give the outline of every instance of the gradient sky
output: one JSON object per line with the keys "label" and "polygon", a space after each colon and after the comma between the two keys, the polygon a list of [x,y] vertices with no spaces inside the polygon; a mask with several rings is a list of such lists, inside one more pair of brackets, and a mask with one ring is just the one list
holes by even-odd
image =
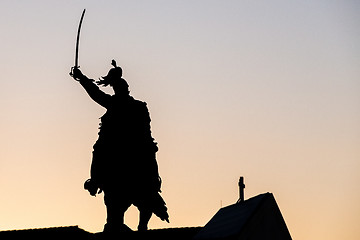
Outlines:
{"label": "gradient sky", "polygon": [[[94,198],[83,190],[83,183],[89,176],[92,146],[97,138],[99,118],[106,111],[91,100],[80,85],[69,77],[69,69],[73,66],[77,25],[83,8],[87,9],[83,24],[80,46],[80,67],[88,77],[97,78],[107,73],[113,58],[123,69],[133,97],[147,102],[151,114],[153,136],[159,144],[158,161],[163,182],[162,194],[168,205],[171,224],[164,223],[154,217],[150,222],[150,228],[204,226],[220,207],[235,203],[238,198],[237,180],[241,175],[245,177],[245,198],[266,192],[273,192],[293,239],[359,239],[360,232],[360,89],[360,3],[356,1],[303,0],[299,1],[215,1],[211,0],[133,1],[28,1],[2,0],[0,4],[0,110],[1,114],[0,161],[0,230],[75,225],[92,232],[101,231],[105,222],[105,208],[102,195]],[[137,227],[138,213],[133,206],[126,215],[126,223],[133,229]]]}

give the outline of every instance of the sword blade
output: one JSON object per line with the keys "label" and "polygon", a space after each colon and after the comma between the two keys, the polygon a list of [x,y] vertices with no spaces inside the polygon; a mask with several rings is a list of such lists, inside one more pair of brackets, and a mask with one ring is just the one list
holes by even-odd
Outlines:
{"label": "sword blade", "polygon": [[77,35],[76,44],[75,61],[75,66],[73,67],[79,68],[78,59],[79,46],[80,32],[82,24],[82,23],[86,9],[84,9],[81,16],[78,28]]}

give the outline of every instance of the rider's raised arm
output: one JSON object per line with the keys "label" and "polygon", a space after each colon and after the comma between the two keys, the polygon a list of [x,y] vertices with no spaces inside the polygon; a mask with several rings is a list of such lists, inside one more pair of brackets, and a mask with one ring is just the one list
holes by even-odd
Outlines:
{"label": "rider's raised arm", "polygon": [[111,97],[111,95],[107,94],[100,90],[98,86],[94,83],[94,80],[86,78],[85,76],[79,80],[80,83],[84,88],[90,97],[96,102],[100,105],[106,108],[110,105]]}
{"label": "rider's raised arm", "polygon": [[80,78],[80,83],[84,88],[91,98],[93,100],[105,108],[106,108],[109,106],[111,99],[111,95],[107,94],[100,90],[100,88],[93,82],[95,81],[86,77],[81,79]]}
{"label": "rider's raised arm", "polygon": [[82,73],[79,68],[72,68],[70,75],[77,81],[81,82],[80,83],[84,88],[92,99],[100,105],[106,108],[109,106],[111,100],[111,96],[107,94],[100,90],[98,86],[94,83],[94,80],[88,78],[84,75]]}

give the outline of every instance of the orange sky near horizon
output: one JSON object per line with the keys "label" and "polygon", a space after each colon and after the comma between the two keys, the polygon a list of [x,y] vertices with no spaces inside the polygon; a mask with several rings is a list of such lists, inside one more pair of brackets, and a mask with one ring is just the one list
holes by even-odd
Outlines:
{"label": "orange sky near horizon", "polygon": [[[60,2],[39,0],[25,1],[3,0],[0,4],[0,28],[2,32],[0,43],[0,109],[1,113],[0,162],[0,230],[76,225],[90,232],[101,231],[106,219],[103,196],[91,197],[83,188],[83,183],[89,176],[92,146],[97,138],[99,119],[105,111],[88,97],[85,90],[67,74],[74,63],[75,40],[78,22],[83,8],[87,9],[82,28],[79,60],[82,71],[89,77],[96,79],[107,74],[112,58],[124,69],[124,77],[129,83],[132,97],[147,102],[151,116],[153,136],[159,144],[158,160],[160,172],[163,181],[162,194],[169,208],[170,225],[152,217],[149,228],[161,228],[205,225],[220,207],[235,203],[238,198],[237,182],[240,176],[245,176],[245,198],[267,192],[273,192],[293,239],[358,239],[360,231],[357,225],[360,220],[360,186],[360,97],[360,4],[354,1],[237,1],[198,0],[194,1],[107,1],[106,5],[97,1]],[[132,206],[126,214],[126,222],[131,228],[137,229],[138,211]]]}

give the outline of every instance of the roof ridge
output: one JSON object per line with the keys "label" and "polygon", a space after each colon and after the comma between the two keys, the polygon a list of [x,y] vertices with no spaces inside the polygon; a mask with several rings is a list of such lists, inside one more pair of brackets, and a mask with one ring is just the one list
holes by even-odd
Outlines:
{"label": "roof ridge", "polygon": [[9,232],[24,231],[28,231],[41,230],[62,229],[68,229],[72,228],[81,230],[87,232],[87,231],[81,228],[77,225],[72,225],[70,226],[60,226],[46,227],[30,228],[18,229],[2,230],[0,232]]}

